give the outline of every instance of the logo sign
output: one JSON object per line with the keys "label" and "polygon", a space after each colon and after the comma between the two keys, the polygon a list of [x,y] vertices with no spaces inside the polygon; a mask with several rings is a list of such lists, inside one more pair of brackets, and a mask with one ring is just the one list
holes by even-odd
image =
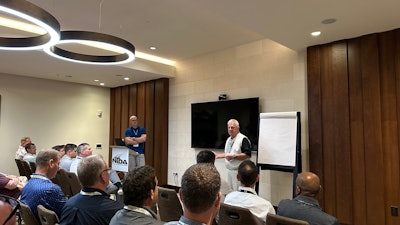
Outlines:
{"label": "logo sign", "polygon": [[129,153],[129,149],[125,147],[124,148],[118,147],[113,147],[112,152],[112,169],[117,171],[128,172]]}

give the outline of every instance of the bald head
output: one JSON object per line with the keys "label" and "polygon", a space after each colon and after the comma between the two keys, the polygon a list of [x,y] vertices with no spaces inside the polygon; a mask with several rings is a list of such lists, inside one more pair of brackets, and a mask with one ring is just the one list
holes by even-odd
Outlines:
{"label": "bald head", "polygon": [[[0,224],[4,224],[4,223],[7,218],[11,213],[13,209],[12,209],[11,205],[5,202],[1,201],[0,202]],[[16,223],[16,215],[15,215],[5,224],[8,225],[15,225]]]}
{"label": "bald head", "polygon": [[311,172],[304,172],[300,174],[298,174],[296,181],[297,188],[296,189],[297,195],[302,195],[310,197],[316,197],[320,190],[321,186],[319,177],[315,174]]}
{"label": "bald head", "polygon": [[135,115],[133,115],[129,118],[131,127],[135,128],[139,127],[138,126],[137,116]]}

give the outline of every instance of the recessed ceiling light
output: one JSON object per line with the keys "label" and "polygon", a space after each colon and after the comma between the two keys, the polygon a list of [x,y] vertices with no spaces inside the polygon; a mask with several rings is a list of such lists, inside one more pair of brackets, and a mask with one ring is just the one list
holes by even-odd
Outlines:
{"label": "recessed ceiling light", "polygon": [[150,50],[156,50],[157,48],[153,46],[152,47],[151,45]]}
{"label": "recessed ceiling light", "polygon": [[100,83],[101,86],[104,86],[106,84],[104,83]]}
{"label": "recessed ceiling light", "polygon": [[326,19],[320,22],[323,24],[331,24],[336,22],[337,20],[333,18],[328,18],[330,19]]}
{"label": "recessed ceiling light", "polygon": [[93,81],[98,82],[100,81],[96,79],[96,80]]}
{"label": "recessed ceiling light", "polygon": [[316,32],[312,32],[311,35],[316,37],[317,36],[318,36],[322,33],[319,31],[314,31]]}
{"label": "recessed ceiling light", "polygon": [[130,78],[129,77],[125,77],[124,80],[128,81]]}

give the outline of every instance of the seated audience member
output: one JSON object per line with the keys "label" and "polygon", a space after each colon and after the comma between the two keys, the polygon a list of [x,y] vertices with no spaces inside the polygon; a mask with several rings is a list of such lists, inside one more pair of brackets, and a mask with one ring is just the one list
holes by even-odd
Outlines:
{"label": "seated audience member", "polygon": [[25,148],[27,153],[24,155],[23,160],[27,161],[28,162],[32,162],[36,163],[36,147],[34,143],[30,143],[26,144]]}
{"label": "seated audience member", "polygon": [[7,225],[16,225],[16,214],[19,207],[19,204],[16,199],[12,198],[8,196],[4,196],[0,195],[0,224]]}
{"label": "seated audience member", "polygon": [[25,154],[27,153],[25,148],[26,144],[31,143],[31,141],[30,137],[23,137],[20,141],[20,145],[17,150],[16,153],[16,157],[14,158],[22,160]]}
{"label": "seated audience member", "polygon": [[109,171],[110,169],[101,155],[92,155],[82,159],[78,166],[78,178],[83,187],[80,193],[70,198],[66,203],[62,211],[62,215],[59,224],[62,225],[85,225],[89,224],[104,225],[108,225],[111,219],[117,211],[123,208],[123,204],[110,199],[109,195],[105,191],[109,182]]}
{"label": "seated audience member", "polygon": [[239,165],[237,179],[241,182],[238,191],[232,192],[226,196],[224,203],[249,209],[252,213],[254,215],[263,221],[265,221],[268,213],[276,214],[272,204],[268,201],[258,196],[254,188],[259,179],[258,169],[254,162],[250,160],[245,160]]}
{"label": "seated audience member", "polygon": [[[214,165],[215,161],[215,157],[216,157],[215,153],[209,150],[201,150],[197,155],[196,159],[197,163],[209,163],[213,165]],[[221,202],[223,202],[226,195],[233,191],[233,190],[231,187],[225,180],[221,179],[221,190],[220,190],[222,194]]]}
{"label": "seated audience member", "polygon": [[43,150],[38,153],[36,160],[36,172],[31,175],[31,178],[22,190],[21,199],[22,202],[30,207],[33,213],[39,221],[37,210],[37,206],[40,204],[46,208],[53,211],[61,218],[61,212],[64,205],[67,200],[67,198],[59,186],[53,183],[50,179],[53,179],[56,175],[59,168],[60,159],[59,152],[55,150],[51,149],[52,150]]}
{"label": "seated audience member", "polygon": [[76,149],[77,155],[75,159],[76,160],[73,160],[70,166],[70,172],[75,172],[73,173],[77,174],[77,169],[78,165],[82,159],[88,156],[92,155],[93,152],[91,146],[87,143],[83,143],[76,147]]}
{"label": "seated audience member", "polygon": [[219,209],[221,196],[220,189],[220,184],[221,180],[220,175],[215,166],[207,163],[194,164],[186,170],[182,177],[181,186],[179,193],[180,198],[183,204],[184,212],[179,221],[174,221],[166,223],[166,225],[173,225],[186,224],[190,225],[199,224],[204,224],[211,225],[217,212]]}
{"label": "seated audience member", "polygon": [[18,198],[20,196],[21,192],[21,191],[19,188],[20,182],[18,178],[14,176],[8,176],[2,173],[0,173],[0,194],[6,195],[14,198]]}
{"label": "seated audience member", "polygon": [[[82,143],[77,147],[77,151],[78,155],[75,160],[72,161],[70,169],[70,172],[73,172],[77,174],[77,167],[80,161],[88,156],[92,155],[92,151],[91,146],[87,143]],[[111,169],[110,172],[110,183],[107,188],[106,193],[111,194],[116,194],[118,191],[122,186],[121,181],[116,171]]]}
{"label": "seated audience member", "polygon": [[65,150],[64,149],[65,145],[55,145],[57,146],[53,146],[52,149],[59,151],[61,159],[65,154]]}
{"label": "seated audience member", "polygon": [[338,220],[334,217],[322,211],[316,198],[321,188],[320,181],[319,177],[315,174],[311,172],[304,172],[297,175],[296,184],[296,197],[292,200],[287,199],[280,201],[279,206],[278,204],[277,214],[283,216],[306,221],[311,225],[339,225]]}
{"label": "seated audience member", "polygon": [[66,144],[64,147],[64,151],[65,153],[63,157],[61,158],[60,163],[60,167],[65,170],[68,171],[70,171],[70,168],[73,161],[76,158],[77,154],[77,146],[74,144]]}
{"label": "seated audience member", "polygon": [[110,225],[128,225],[132,224],[141,225],[160,225],[165,223],[157,220],[157,215],[150,209],[156,205],[158,197],[158,188],[157,186],[158,182],[154,170],[151,166],[145,165],[146,166],[138,167],[128,173],[123,186],[125,208],[118,211],[111,220]]}

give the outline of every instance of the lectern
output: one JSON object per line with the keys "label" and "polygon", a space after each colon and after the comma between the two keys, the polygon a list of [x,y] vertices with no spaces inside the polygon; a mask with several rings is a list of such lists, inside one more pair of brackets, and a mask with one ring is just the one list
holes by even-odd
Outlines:
{"label": "lectern", "polygon": [[112,149],[112,157],[111,164],[112,162],[111,168],[116,171],[128,172],[129,162],[129,153],[130,149],[124,146],[110,146]]}

